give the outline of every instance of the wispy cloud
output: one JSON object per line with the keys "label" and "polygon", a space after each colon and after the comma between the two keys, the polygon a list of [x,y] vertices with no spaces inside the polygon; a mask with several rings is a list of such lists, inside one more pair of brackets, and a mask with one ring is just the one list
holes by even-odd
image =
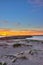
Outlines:
{"label": "wispy cloud", "polygon": [[43,0],[28,0],[29,3],[37,6],[43,6]]}
{"label": "wispy cloud", "polygon": [[12,22],[5,20],[0,20],[0,27],[3,28],[1,27],[6,28],[10,28],[10,27],[14,28],[18,28],[22,26],[23,25],[19,22],[18,22],[10,21]]}
{"label": "wispy cloud", "polygon": [[43,0],[26,0],[28,1],[28,5],[29,4],[32,6],[31,11],[31,12],[35,12],[33,13],[41,11],[41,7],[43,7]]}

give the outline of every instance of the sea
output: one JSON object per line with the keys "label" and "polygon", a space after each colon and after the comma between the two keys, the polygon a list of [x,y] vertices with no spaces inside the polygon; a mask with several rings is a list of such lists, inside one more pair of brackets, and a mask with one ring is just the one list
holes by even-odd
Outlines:
{"label": "sea", "polygon": [[[34,36],[30,38],[21,39],[17,39],[7,40],[0,40],[0,63],[2,63],[4,65],[4,64],[9,65],[43,65],[43,36]],[[1,36],[0,35],[0,37],[1,37]]]}
{"label": "sea", "polygon": [[33,40],[31,39],[36,40],[43,40],[43,36],[34,36],[30,38],[26,38],[28,39],[30,39]]}

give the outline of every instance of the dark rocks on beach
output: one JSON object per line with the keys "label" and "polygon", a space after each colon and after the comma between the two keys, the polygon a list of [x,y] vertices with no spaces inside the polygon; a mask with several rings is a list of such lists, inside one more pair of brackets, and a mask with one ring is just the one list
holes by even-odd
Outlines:
{"label": "dark rocks on beach", "polygon": [[17,58],[16,58],[12,60],[12,63],[16,62]]}
{"label": "dark rocks on beach", "polygon": [[2,64],[5,65],[7,65],[7,63]]}
{"label": "dark rocks on beach", "polygon": [[4,63],[0,62],[0,65],[7,65],[7,63]]}
{"label": "dark rocks on beach", "polygon": [[13,46],[14,48],[17,47],[21,47],[21,44],[14,44]]}
{"label": "dark rocks on beach", "polygon": [[0,65],[2,65],[2,62],[0,62]]}
{"label": "dark rocks on beach", "polygon": [[29,54],[34,55],[34,54],[38,54],[36,50],[30,50]]}
{"label": "dark rocks on beach", "polygon": [[17,44],[13,44],[13,46],[14,48],[23,46],[27,46],[32,47],[34,45],[27,44],[23,44],[15,43]]}

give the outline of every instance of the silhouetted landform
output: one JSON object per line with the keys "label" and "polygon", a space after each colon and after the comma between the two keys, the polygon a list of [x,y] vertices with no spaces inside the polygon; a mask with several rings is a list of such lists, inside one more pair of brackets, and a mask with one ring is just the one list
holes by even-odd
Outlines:
{"label": "silhouetted landform", "polygon": [[16,39],[21,39],[30,38],[34,36],[30,36],[26,35],[28,36],[24,35],[26,36],[22,35],[24,36],[10,36],[4,37],[0,37],[0,40],[5,40]]}

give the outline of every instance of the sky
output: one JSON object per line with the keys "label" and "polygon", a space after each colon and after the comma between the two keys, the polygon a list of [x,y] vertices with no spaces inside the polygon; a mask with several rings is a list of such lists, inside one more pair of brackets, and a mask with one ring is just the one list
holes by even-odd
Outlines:
{"label": "sky", "polygon": [[43,31],[43,0],[0,0],[0,30],[1,28],[4,29],[2,28],[6,29],[4,28],[12,29],[16,29],[18,30],[21,29],[19,30],[23,29],[27,29],[25,30],[30,29],[37,29],[41,30],[42,29]]}

